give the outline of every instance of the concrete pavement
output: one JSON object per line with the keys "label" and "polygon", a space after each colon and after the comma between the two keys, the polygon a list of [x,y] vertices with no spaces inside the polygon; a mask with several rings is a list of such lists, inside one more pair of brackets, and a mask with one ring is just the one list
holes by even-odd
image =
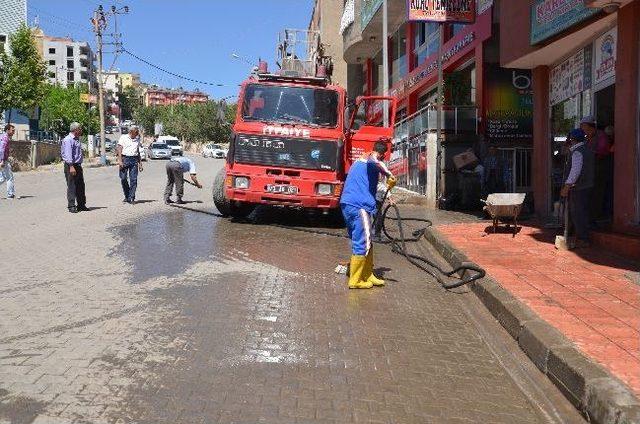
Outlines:
{"label": "concrete pavement", "polygon": [[[360,422],[399,423],[489,422],[494,423],[581,422],[581,418],[542,376],[537,376],[526,360],[508,351],[508,338],[498,324],[483,317],[464,294],[448,293],[383,248],[378,249],[378,263],[388,280],[387,288],[356,292],[347,290],[343,277],[332,273],[335,263],[348,255],[348,240],[276,228],[268,222],[236,223],[217,218],[210,197],[212,179],[223,162],[196,157],[200,179],[206,183],[202,192],[187,185],[185,199],[195,201],[184,208],[163,205],[164,162],[149,162],[139,180],[138,205],[123,204],[116,168],[91,169],[86,172],[88,206],[96,209],[74,215],[66,211],[64,179],[60,170],[15,175],[18,195],[31,196],[17,201],[0,200],[0,257],[3,265],[0,287],[0,423],[295,423],[337,423]],[[276,221],[295,223],[296,215],[277,213]]]}

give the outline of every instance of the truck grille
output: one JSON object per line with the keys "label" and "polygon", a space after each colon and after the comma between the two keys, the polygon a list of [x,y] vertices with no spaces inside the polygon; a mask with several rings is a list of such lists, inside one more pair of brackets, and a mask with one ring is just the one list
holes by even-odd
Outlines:
{"label": "truck grille", "polygon": [[304,169],[325,170],[335,171],[338,157],[338,142],[329,140],[315,140],[300,138],[288,138],[239,134],[235,142],[234,157],[235,162],[239,163],[287,167]]}

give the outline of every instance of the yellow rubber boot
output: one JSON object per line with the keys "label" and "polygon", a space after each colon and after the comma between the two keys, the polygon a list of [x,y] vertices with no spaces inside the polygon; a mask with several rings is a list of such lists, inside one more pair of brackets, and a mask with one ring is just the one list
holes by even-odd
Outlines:
{"label": "yellow rubber boot", "polygon": [[371,282],[373,286],[385,286],[385,281],[376,277],[373,272],[373,252],[371,248],[366,256],[366,260],[365,271],[366,281]]}
{"label": "yellow rubber boot", "polygon": [[350,289],[370,289],[373,285],[372,283],[363,279],[363,274],[365,270],[366,261],[366,257],[362,255],[352,255],[350,262],[350,274],[349,278],[348,285]]}

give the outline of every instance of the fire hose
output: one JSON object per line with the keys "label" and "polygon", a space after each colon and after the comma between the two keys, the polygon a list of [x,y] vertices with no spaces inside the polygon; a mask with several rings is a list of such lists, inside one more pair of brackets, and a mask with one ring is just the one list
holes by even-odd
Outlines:
{"label": "fire hose", "polygon": [[[402,256],[410,263],[433,277],[447,290],[459,287],[480,279],[486,275],[485,270],[475,264],[467,263],[448,271],[441,268],[435,261],[423,256],[411,253],[407,250],[407,244],[417,242],[424,237],[428,227],[433,225],[430,220],[422,218],[408,218],[402,217],[398,206],[394,204],[389,204],[384,208],[382,213],[377,215],[374,221],[374,229],[377,220],[382,218],[382,232],[387,239],[376,242],[377,243],[390,245],[392,252]],[[303,229],[282,225],[276,225],[277,227],[309,233],[344,238],[348,237],[344,235],[318,230]],[[425,224],[424,227],[413,231],[410,238],[405,235],[405,226],[406,222],[417,222]],[[398,235],[397,237],[391,235],[387,227],[387,223],[392,221],[396,223]],[[388,189],[384,196],[383,205],[389,192]],[[392,217],[388,214],[391,210],[395,213]],[[349,274],[348,266],[345,273]]]}
{"label": "fire hose", "polygon": [[[400,213],[399,207],[395,204],[388,204],[381,213],[375,219],[382,219],[382,232],[386,238],[379,243],[391,245],[391,251],[402,256],[410,263],[433,277],[447,290],[459,287],[480,279],[486,275],[485,270],[475,264],[466,263],[451,270],[447,271],[443,269],[434,261],[424,256],[410,253],[407,248],[407,243],[417,242],[425,235],[427,228],[433,225],[430,220],[421,218],[403,218]],[[424,227],[413,231],[410,238],[406,238],[404,224],[407,222],[418,222],[426,224]],[[387,221],[394,221],[397,227],[398,235],[397,237],[392,236],[387,229]],[[395,215],[389,216],[390,209],[394,211]]]}

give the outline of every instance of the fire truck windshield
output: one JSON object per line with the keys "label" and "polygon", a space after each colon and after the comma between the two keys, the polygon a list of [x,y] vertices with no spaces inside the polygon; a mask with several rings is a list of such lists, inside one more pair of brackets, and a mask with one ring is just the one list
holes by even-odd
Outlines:
{"label": "fire truck windshield", "polygon": [[326,89],[272,85],[250,84],[245,90],[242,113],[244,121],[259,121],[271,123],[290,123],[322,127],[336,127],[338,116],[338,107],[339,97],[336,91]]}

